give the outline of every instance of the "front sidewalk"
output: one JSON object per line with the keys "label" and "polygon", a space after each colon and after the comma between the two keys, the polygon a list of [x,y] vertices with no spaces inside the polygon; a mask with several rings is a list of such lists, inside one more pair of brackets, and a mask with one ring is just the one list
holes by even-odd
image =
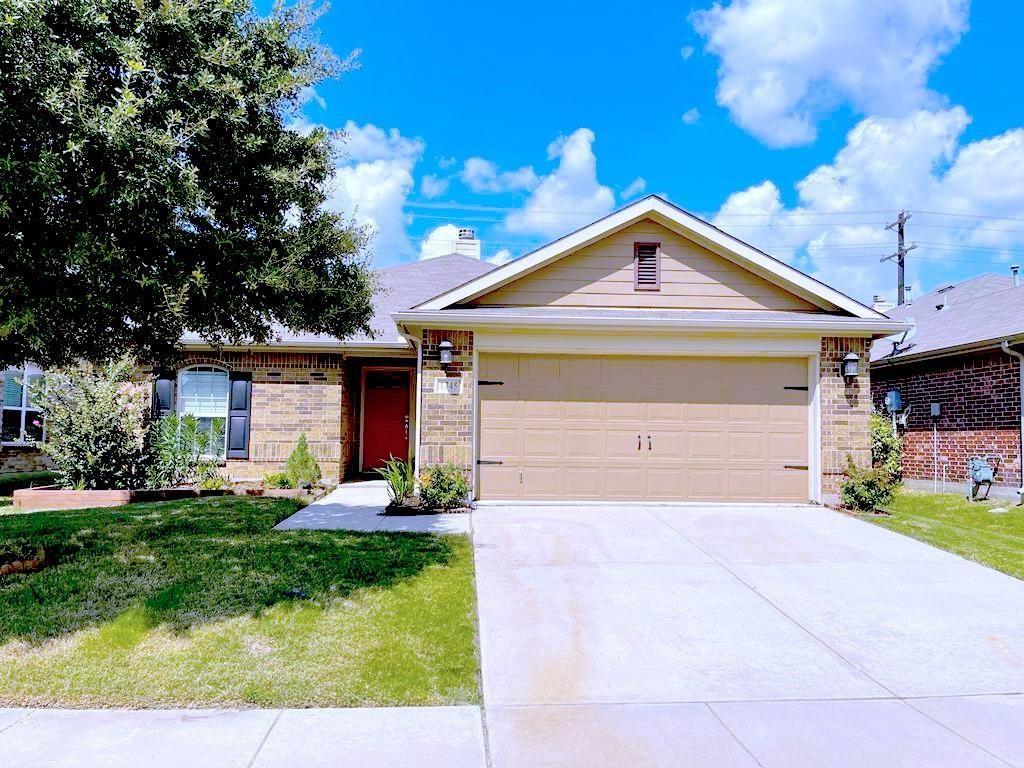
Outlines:
{"label": "front sidewalk", "polygon": [[121,768],[332,768],[342,765],[363,768],[391,768],[414,765],[418,768],[485,768],[485,759],[481,712],[477,706],[280,710],[48,710],[0,709],[0,765],[39,768],[66,768],[86,766]]}

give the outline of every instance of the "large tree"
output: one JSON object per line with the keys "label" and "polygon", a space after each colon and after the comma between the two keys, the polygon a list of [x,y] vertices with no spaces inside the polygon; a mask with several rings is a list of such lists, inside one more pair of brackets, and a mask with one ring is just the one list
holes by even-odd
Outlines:
{"label": "large tree", "polygon": [[367,326],[373,282],[366,264],[364,231],[322,207],[333,167],[331,135],[294,128],[303,97],[316,81],[339,74],[347,66],[314,40],[310,32],[315,15],[308,6],[278,8],[268,17],[257,16],[247,0],[0,0],[0,366],[27,360],[50,366],[78,359],[102,360],[127,351],[149,361],[169,358],[186,329],[214,343],[268,340],[276,323],[295,330],[346,336]]}

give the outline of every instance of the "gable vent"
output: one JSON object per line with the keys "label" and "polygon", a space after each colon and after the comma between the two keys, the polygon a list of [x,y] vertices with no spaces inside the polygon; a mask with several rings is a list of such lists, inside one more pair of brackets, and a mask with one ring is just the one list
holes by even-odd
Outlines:
{"label": "gable vent", "polygon": [[634,286],[636,290],[660,290],[660,261],[659,257],[660,243],[634,243],[634,249],[635,275]]}

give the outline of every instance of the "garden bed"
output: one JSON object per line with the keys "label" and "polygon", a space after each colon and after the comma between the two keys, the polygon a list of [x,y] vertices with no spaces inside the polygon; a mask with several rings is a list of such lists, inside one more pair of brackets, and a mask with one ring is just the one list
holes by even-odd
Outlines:
{"label": "garden bed", "polygon": [[203,490],[188,488],[146,489],[81,490],[63,489],[52,486],[15,490],[13,496],[13,510],[20,511],[63,510],[116,507],[138,502],[169,501],[212,496],[222,496],[233,492],[227,489]]}

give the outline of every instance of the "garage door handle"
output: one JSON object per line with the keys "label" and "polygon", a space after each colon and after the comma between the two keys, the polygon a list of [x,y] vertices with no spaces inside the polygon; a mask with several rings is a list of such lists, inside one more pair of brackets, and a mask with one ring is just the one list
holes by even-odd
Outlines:
{"label": "garage door handle", "polygon": [[651,436],[650,433],[647,437],[648,441],[648,451],[652,450],[652,443]]}
{"label": "garage door handle", "polygon": [[808,465],[803,465],[787,464],[782,468],[786,469],[799,470],[807,470],[809,469]]}
{"label": "garage door handle", "polygon": [[498,460],[486,460],[480,459],[475,462],[479,465],[502,465],[504,461]]}
{"label": "garage door handle", "polygon": [[642,447],[642,439],[640,434],[638,434],[638,445],[637,450],[640,451]]}

